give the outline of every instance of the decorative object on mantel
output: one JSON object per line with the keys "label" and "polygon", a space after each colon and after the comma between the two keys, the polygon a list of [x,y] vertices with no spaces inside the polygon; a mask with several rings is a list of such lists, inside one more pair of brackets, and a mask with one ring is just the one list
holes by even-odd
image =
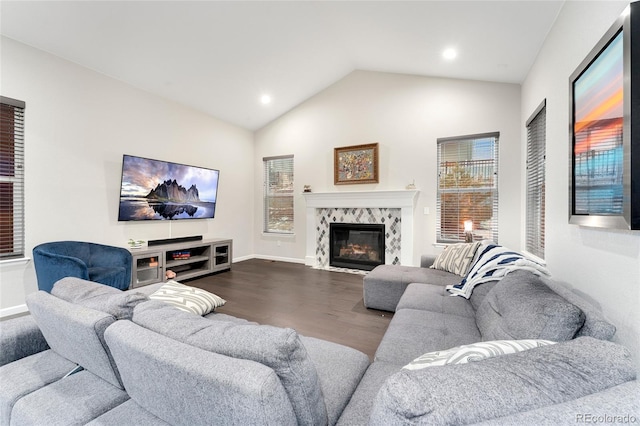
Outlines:
{"label": "decorative object on mantel", "polygon": [[129,239],[128,244],[130,248],[134,249],[141,248],[145,242],[146,241]]}
{"label": "decorative object on mantel", "polygon": [[407,190],[415,190],[416,188],[415,184],[415,180],[412,180],[412,183],[408,184],[406,187]]}
{"label": "decorative object on mantel", "polygon": [[308,193],[312,192],[311,186],[309,185],[304,185],[303,188],[303,192]]}
{"label": "decorative object on mantel", "polygon": [[379,160],[378,147],[378,143],[368,144],[334,148],[334,185],[350,184],[378,183],[379,179],[378,164]]}

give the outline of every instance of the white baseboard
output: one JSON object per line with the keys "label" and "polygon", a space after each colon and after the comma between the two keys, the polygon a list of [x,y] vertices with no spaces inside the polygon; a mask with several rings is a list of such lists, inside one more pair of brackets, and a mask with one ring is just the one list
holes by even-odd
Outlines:
{"label": "white baseboard", "polygon": [[246,255],[248,256],[244,256],[233,258],[232,262],[234,263],[241,262],[247,260],[249,260],[255,258],[255,256],[253,255]]}
{"label": "white baseboard", "polygon": [[3,318],[28,312],[28,308],[26,304],[21,304],[23,305],[19,305],[7,308],[0,309],[0,318]]}
{"label": "white baseboard", "polygon": [[283,257],[266,255],[254,255],[253,257],[257,259],[266,260],[279,261],[293,263],[305,264],[305,260],[304,259],[292,258]]}

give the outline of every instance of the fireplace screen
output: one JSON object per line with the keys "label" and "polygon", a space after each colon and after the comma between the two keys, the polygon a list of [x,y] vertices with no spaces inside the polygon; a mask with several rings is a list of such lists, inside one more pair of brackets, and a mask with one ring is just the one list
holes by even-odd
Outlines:
{"label": "fireplace screen", "polygon": [[330,257],[329,262],[330,266],[341,267],[365,270],[371,270],[376,266],[385,263],[384,225],[372,224],[364,224],[330,223]]}

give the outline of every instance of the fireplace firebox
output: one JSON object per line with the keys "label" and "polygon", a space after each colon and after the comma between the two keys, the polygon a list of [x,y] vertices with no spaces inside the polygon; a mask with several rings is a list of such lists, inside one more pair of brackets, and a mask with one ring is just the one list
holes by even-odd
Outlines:
{"label": "fireplace firebox", "polygon": [[329,262],[330,266],[365,270],[369,271],[377,266],[385,263],[385,228],[383,224],[334,223],[330,223],[330,244]]}

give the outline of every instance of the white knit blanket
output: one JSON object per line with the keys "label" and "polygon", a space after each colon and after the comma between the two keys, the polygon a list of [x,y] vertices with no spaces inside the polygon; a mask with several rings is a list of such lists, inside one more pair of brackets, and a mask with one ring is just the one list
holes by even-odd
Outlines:
{"label": "white knit blanket", "polygon": [[491,281],[500,280],[510,272],[518,270],[527,270],[537,275],[550,275],[547,269],[542,265],[526,257],[520,253],[513,251],[502,246],[492,244],[485,247],[467,275],[459,284],[453,285],[449,285],[446,287],[452,296],[461,296],[467,299],[471,296],[474,287],[479,284]]}

